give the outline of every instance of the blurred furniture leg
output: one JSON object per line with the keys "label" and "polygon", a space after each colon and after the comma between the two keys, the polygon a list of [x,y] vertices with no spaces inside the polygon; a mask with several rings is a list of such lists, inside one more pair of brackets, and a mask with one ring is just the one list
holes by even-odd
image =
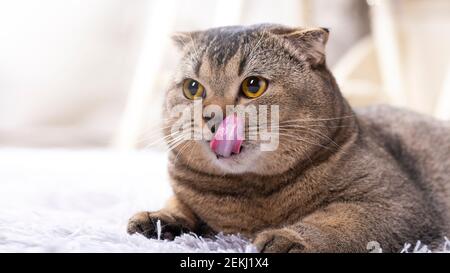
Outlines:
{"label": "blurred furniture leg", "polygon": [[393,1],[389,0],[367,0],[370,8],[372,30],[375,47],[377,54],[377,58],[384,87],[391,104],[399,106],[403,106],[407,104],[407,97],[404,89],[403,76],[401,66],[401,60],[399,52],[398,34],[393,13]]}
{"label": "blurred furniture leg", "polygon": [[382,100],[383,96],[383,87],[378,76],[380,70],[374,56],[375,55],[375,51],[372,37],[370,35],[361,39],[349,50],[340,59],[332,68],[333,73],[340,87],[342,92],[352,105],[357,106],[364,106],[376,103]]}
{"label": "blurred furniture leg", "polygon": [[403,73],[398,39],[399,39],[394,20],[392,1],[386,0],[368,0],[372,33],[371,35],[360,40],[334,65],[333,71],[337,81],[340,85],[344,94],[353,105],[358,106],[363,106],[381,102],[385,102],[399,106],[403,106],[407,104],[407,97],[404,88]]}
{"label": "blurred furniture leg", "polygon": [[176,15],[176,4],[175,0],[166,0],[162,1],[147,1],[147,17],[143,42],[140,55],[138,61],[135,74],[122,118],[118,134],[114,142],[114,147],[121,149],[132,149],[136,148],[138,138],[144,127],[146,118],[148,114],[149,103],[157,78],[158,72],[163,60],[164,51],[167,47],[168,38],[172,30],[172,26]]}

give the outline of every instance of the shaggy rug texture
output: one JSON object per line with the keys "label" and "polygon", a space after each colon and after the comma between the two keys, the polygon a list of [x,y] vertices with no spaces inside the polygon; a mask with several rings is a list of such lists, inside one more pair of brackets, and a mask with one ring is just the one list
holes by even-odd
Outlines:
{"label": "shaggy rug texture", "polygon": [[[191,234],[184,234],[171,242],[159,240],[149,240],[139,235],[126,235],[127,219],[136,212],[143,210],[156,210],[162,207],[165,201],[171,194],[166,171],[166,154],[157,152],[124,152],[97,150],[89,151],[8,149],[2,148],[0,154],[0,252],[257,252],[253,245],[238,235],[219,235],[214,239],[204,239]],[[419,242],[414,245],[405,244],[404,252],[429,252],[428,248]],[[447,240],[443,250],[450,251],[450,245]]]}
{"label": "shaggy rug texture", "polygon": [[215,240],[199,238],[194,235],[185,234],[170,242],[159,240],[149,240],[139,235],[130,236],[126,232],[127,219],[140,210],[156,210],[162,207],[165,201],[171,194],[166,171],[166,154],[157,152],[68,151],[60,150],[0,149],[0,252],[256,252],[255,248],[238,235],[227,236],[219,234]]}

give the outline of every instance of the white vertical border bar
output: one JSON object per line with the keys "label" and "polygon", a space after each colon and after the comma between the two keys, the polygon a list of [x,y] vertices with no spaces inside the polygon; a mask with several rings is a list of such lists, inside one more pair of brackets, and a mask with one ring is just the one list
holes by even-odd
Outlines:
{"label": "white vertical border bar", "polygon": [[161,66],[167,39],[171,33],[176,14],[176,0],[159,0],[155,1],[146,1],[147,15],[145,25],[145,31],[140,55],[139,55],[135,74],[132,83],[117,137],[114,142],[114,147],[121,149],[132,149],[136,148],[138,138],[145,125],[145,118],[148,113],[149,104],[151,96],[152,90],[158,77],[158,70]]}

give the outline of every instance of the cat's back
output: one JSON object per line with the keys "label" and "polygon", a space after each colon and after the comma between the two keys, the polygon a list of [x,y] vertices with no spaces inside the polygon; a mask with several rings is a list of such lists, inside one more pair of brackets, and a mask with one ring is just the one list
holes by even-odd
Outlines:
{"label": "cat's back", "polygon": [[432,162],[436,169],[441,169],[437,166],[447,166],[446,170],[450,176],[450,121],[443,121],[421,114],[408,110],[385,105],[379,105],[364,108],[356,109],[356,113],[361,124],[371,129],[370,133],[374,134],[397,156],[406,160],[414,160],[407,155],[414,155],[416,163],[422,162],[426,165]]}
{"label": "cat's back", "polygon": [[[360,121],[366,123],[375,129],[380,131],[381,134],[388,136],[401,138],[407,143],[413,144],[418,148],[429,149],[433,149],[439,144],[444,145],[448,148],[450,148],[450,121],[445,121],[436,119],[430,116],[424,115],[413,111],[385,105],[378,105],[362,108],[357,108],[355,111]],[[430,141],[438,141],[435,143],[430,143]]]}
{"label": "cat's back", "polygon": [[[389,106],[380,105],[355,110],[362,128],[365,130],[367,135],[382,145],[400,164],[403,170],[418,186],[443,203],[446,210],[450,210],[450,122],[438,120],[428,116],[402,109]],[[447,211],[448,218],[450,217],[450,213]]]}

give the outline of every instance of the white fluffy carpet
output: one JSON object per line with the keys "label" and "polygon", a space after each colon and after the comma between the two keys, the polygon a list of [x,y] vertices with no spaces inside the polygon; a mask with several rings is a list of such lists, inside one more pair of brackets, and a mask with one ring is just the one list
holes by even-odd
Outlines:
{"label": "white fluffy carpet", "polygon": [[[102,150],[90,151],[11,149],[2,148],[0,152],[0,252],[256,252],[255,248],[242,238],[236,235],[228,236],[219,235],[215,240],[207,240],[186,234],[177,238],[173,242],[149,240],[139,235],[130,236],[126,234],[127,219],[135,212],[143,210],[156,210],[162,207],[165,201],[171,194],[166,171],[166,154],[157,152],[118,152]],[[414,245],[406,244],[403,252],[429,252],[428,248],[419,242]],[[443,250],[450,251],[450,242],[447,240]]]}
{"label": "white fluffy carpet", "polygon": [[254,247],[238,236],[220,236],[215,240],[206,240],[189,235],[184,235],[171,242],[149,240],[139,235],[130,236],[126,234],[127,219],[134,213],[141,210],[158,210],[172,193],[167,181],[166,154],[157,152],[133,152],[48,150],[0,149],[0,252],[212,252],[255,252]]}

